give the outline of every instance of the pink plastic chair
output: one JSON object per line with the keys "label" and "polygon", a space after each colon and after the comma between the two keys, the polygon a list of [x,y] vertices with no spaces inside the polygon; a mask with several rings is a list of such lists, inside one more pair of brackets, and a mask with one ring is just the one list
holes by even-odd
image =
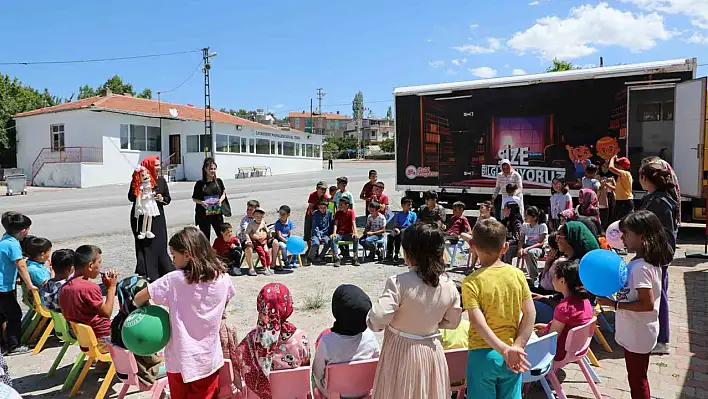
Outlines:
{"label": "pink plastic chair", "polygon": [[118,396],[118,399],[124,398],[129,390],[130,386],[135,386],[141,391],[152,391],[152,399],[159,399],[168,383],[168,380],[166,376],[159,379],[151,385],[147,385],[140,381],[137,375],[138,367],[134,355],[127,350],[113,345],[109,345],[109,351],[117,375],[124,384]]}
{"label": "pink plastic chair", "polygon": [[244,399],[243,393],[244,391],[243,386],[240,391],[234,392],[233,387],[234,381],[234,377],[232,364],[229,359],[225,359],[224,363],[219,372],[219,386],[218,399]]}
{"label": "pink plastic chair", "polygon": [[451,385],[451,392],[458,392],[457,397],[459,398],[463,397],[466,389],[466,371],[468,356],[468,349],[464,348],[454,349],[445,351],[445,356],[449,371],[449,375],[451,384],[462,382],[462,385]]}
{"label": "pink plastic chair", "polygon": [[[349,397],[365,398],[367,399],[371,397],[376,371],[378,364],[378,358],[366,360],[356,361],[347,363],[328,365],[326,369],[326,376],[325,385],[329,394],[329,399],[340,399],[342,395]],[[315,393],[315,398],[325,398],[318,389],[314,387]]]}
{"label": "pink plastic chair", "polygon": [[590,344],[595,331],[595,327],[597,319],[593,316],[592,320],[584,325],[573,328],[568,333],[565,344],[566,354],[565,358],[560,361],[554,361],[553,366],[553,371],[547,374],[547,376],[554,388],[559,399],[567,399],[560,382],[556,375],[556,371],[561,368],[570,363],[577,363],[584,375],[586,380],[597,399],[601,399],[601,396],[586,363],[582,359],[588,352]]}
{"label": "pink plastic chair", "polygon": [[[272,371],[269,377],[271,384],[272,399],[306,399],[310,398],[310,366],[307,367],[301,367],[294,369]],[[248,390],[247,399],[260,399],[252,391]]]}

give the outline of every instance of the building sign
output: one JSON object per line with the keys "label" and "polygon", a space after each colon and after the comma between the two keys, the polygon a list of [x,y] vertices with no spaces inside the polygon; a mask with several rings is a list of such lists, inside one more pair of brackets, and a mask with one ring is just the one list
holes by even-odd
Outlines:
{"label": "building sign", "polygon": [[[559,177],[563,177],[565,174],[565,169],[559,168],[540,167],[520,166],[515,166],[514,169],[522,176],[522,181],[545,187],[551,187],[553,179]],[[482,165],[481,170],[482,177],[492,179],[496,179],[498,174],[502,171],[500,165]]]}
{"label": "building sign", "polygon": [[280,139],[297,140],[301,140],[303,139],[299,136],[284,134],[279,133],[269,132],[256,131],[255,134],[257,136],[270,137]]}

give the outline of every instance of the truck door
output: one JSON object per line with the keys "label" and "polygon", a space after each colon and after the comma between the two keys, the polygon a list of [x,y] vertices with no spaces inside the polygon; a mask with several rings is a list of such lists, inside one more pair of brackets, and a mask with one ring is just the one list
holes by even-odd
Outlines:
{"label": "truck door", "polygon": [[675,130],[673,157],[673,167],[680,183],[682,195],[696,198],[700,196],[702,191],[703,149],[705,145],[706,89],[707,77],[697,79],[676,84],[675,97]]}

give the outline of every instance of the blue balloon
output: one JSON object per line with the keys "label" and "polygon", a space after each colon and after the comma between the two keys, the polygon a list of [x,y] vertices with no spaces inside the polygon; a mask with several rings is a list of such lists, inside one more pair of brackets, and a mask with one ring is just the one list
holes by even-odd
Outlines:
{"label": "blue balloon", "polygon": [[299,255],[305,253],[306,249],[306,244],[303,238],[296,236],[292,236],[287,239],[286,246],[288,252],[295,255]]}
{"label": "blue balloon", "polygon": [[624,287],[627,282],[628,276],[627,266],[621,256],[612,251],[603,249],[597,249],[587,253],[581,260],[579,266],[579,274],[581,281],[586,289],[593,294],[597,296],[610,296],[614,294]]}

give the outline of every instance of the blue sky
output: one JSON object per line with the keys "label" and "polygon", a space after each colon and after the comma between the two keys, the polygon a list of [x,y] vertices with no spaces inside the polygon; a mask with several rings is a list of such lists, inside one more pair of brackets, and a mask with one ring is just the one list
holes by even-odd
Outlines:
{"label": "blue sky", "polygon": [[[385,115],[394,87],[536,72],[542,71],[554,56],[585,66],[596,65],[602,55],[607,65],[703,56],[708,48],[708,0],[625,0],[589,1],[561,0],[453,0],[432,2],[415,0],[357,1],[180,1],[145,0],[48,2],[43,0],[32,2],[13,1],[3,5],[4,22],[0,26],[0,62],[79,59],[138,55],[198,49],[207,45],[218,53],[212,68],[212,104],[217,108],[268,108],[282,116],[288,112],[306,110],[318,87],[325,88],[324,110],[351,114],[351,100],[358,89],[363,91],[366,105],[378,115]],[[200,53],[163,58],[66,65],[0,66],[0,72],[15,76],[37,89],[48,88],[52,93],[68,97],[85,83],[96,86],[117,73],[139,90],[148,86],[155,93],[173,88],[189,76],[200,61]],[[164,95],[162,100],[203,105],[203,77],[199,72],[178,90]],[[703,76],[708,70],[704,66],[698,73]],[[708,63],[708,56],[698,61]]]}

